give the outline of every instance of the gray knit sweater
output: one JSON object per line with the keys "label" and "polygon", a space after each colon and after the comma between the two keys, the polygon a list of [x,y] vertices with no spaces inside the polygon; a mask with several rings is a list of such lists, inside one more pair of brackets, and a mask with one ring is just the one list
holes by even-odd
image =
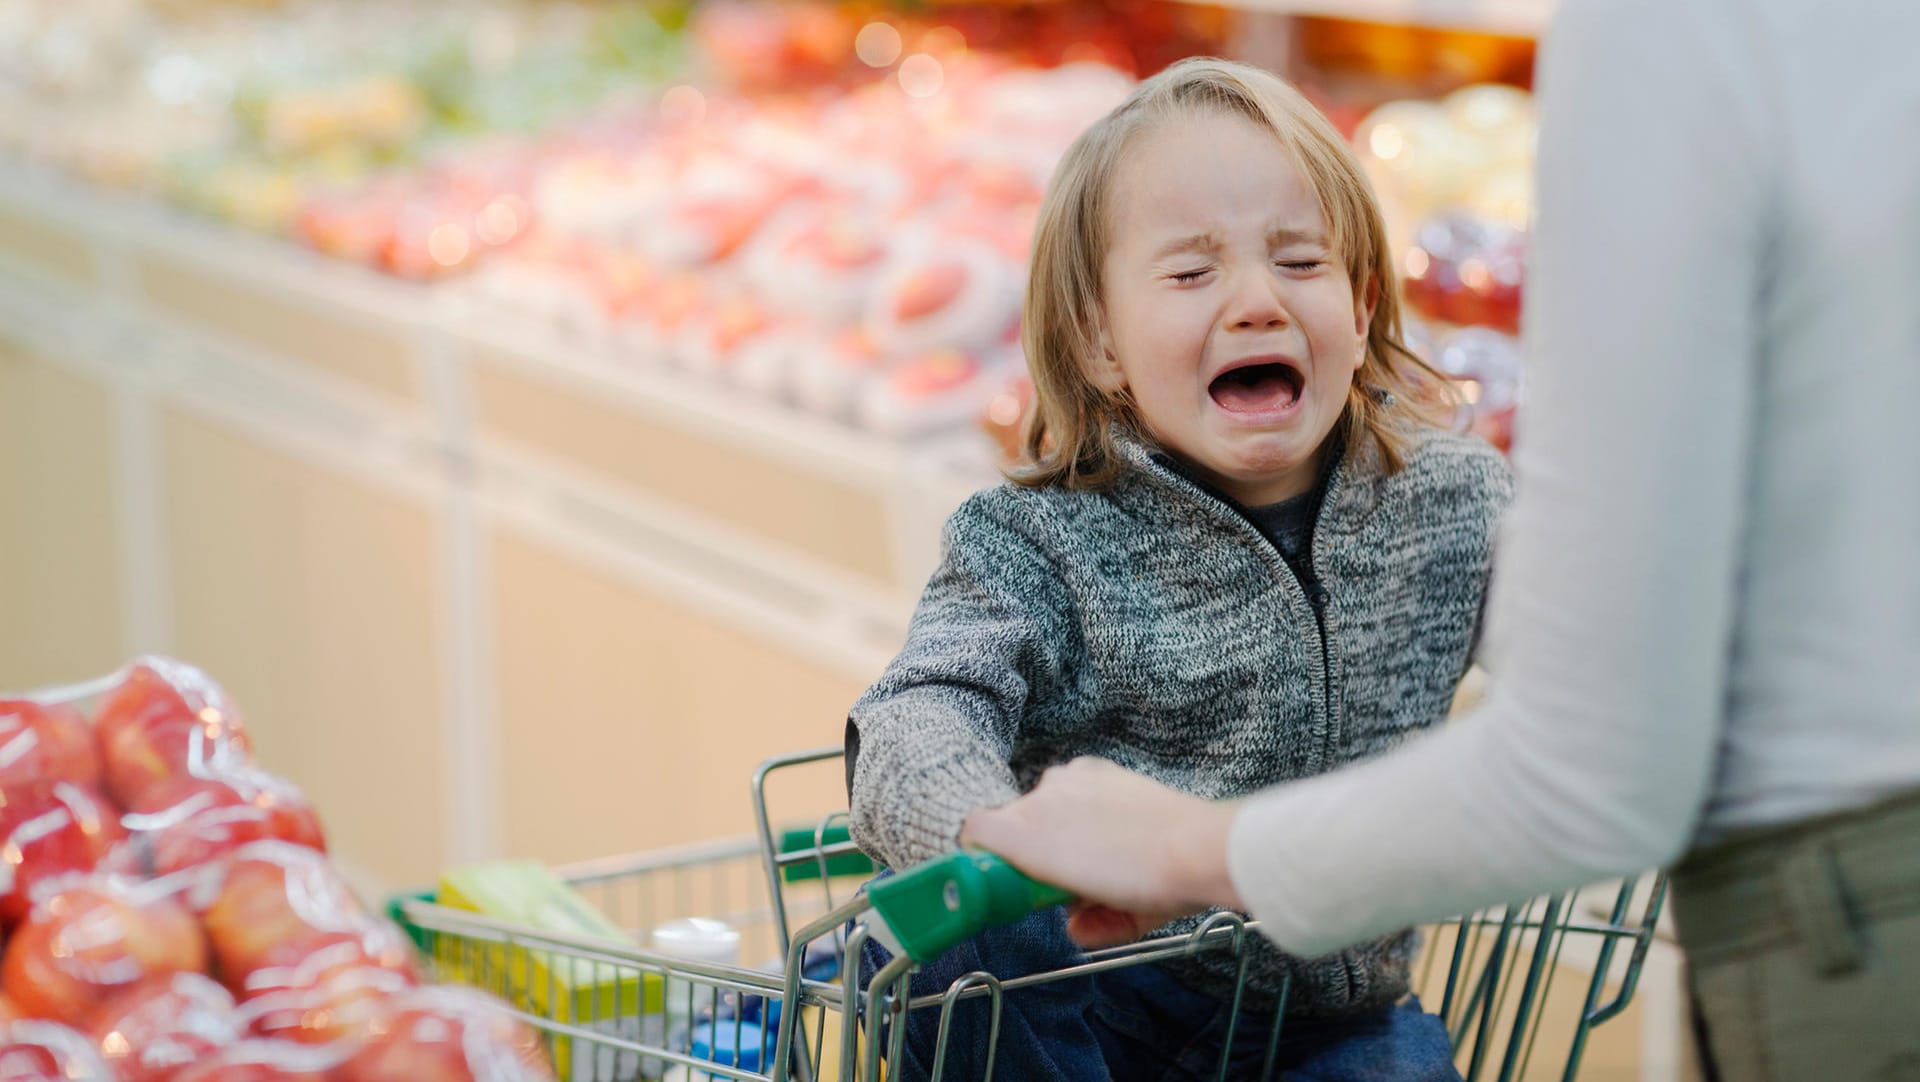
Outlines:
{"label": "gray knit sweater", "polygon": [[[1170,470],[1137,441],[1122,445],[1131,468],[1100,493],[1003,485],[973,495],[947,522],[944,560],[925,589],[902,652],[849,712],[859,745],[850,776],[852,829],[861,846],[891,866],[903,867],[951,849],[970,810],[1006,802],[1032,785],[1045,768],[1078,755],[1098,755],[1207,798],[1232,798],[1381,752],[1445,717],[1474,642],[1496,523],[1512,492],[1504,461],[1478,439],[1427,429],[1417,438],[1404,471],[1385,477],[1372,453],[1348,456],[1329,480],[1311,544],[1311,564],[1325,592],[1321,618],[1279,552],[1237,507]],[[1308,962],[1288,958],[1257,936],[1248,991],[1268,1002],[1290,972],[1289,1013],[1327,1014],[1391,1003],[1407,991],[1410,932]],[[1217,954],[1174,967],[1187,984],[1225,994],[1234,962]]]}

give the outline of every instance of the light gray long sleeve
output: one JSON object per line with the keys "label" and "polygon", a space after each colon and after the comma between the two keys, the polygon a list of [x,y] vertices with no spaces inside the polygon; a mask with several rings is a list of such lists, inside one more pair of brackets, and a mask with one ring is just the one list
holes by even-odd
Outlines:
{"label": "light gray long sleeve", "polygon": [[1491,695],[1479,711],[1382,759],[1258,795],[1235,820],[1229,867],[1240,893],[1279,946],[1308,954],[1415,923],[1664,863],[1698,840],[1856,806],[1920,783],[1920,304],[1920,69],[1906,53],[1920,34],[1920,8],[1902,0],[1818,6],[1782,0],[1567,0],[1542,56],[1539,214],[1525,318],[1531,385],[1519,443],[1517,499],[1503,533],[1489,616],[1500,648]]}

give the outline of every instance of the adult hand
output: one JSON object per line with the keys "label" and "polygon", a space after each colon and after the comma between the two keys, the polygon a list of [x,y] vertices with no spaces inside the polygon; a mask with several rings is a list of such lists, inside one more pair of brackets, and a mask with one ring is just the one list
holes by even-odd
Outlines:
{"label": "adult hand", "polygon": [[1069,932],[1084,946],[1097,947],[1129,942],[1176,917],[1215,906],[1242,908],[1226,867],[1227,836],[1238,806],[1207,801],[1175,790],[1102,759],[1084,757],[1046,771],[1033,791],[1002,807],[976,810],[964,822],[960,843],[993,851],[1034,878],[1062,887],[1078,896],[1069,921]]}

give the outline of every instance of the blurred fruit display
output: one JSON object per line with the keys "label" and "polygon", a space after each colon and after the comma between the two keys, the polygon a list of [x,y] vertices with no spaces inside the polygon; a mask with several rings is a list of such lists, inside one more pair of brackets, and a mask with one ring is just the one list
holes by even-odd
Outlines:
{"label": "blurred fruit display", "polygon": [[541,1042],[505,1004],[479,992],[426,985],[410,942],[395,925],[368,912],[325,854],[320,818],[295,786],[253,764],[241,715],[216,683],[191,665],[146,656],[96,686],[0,700],[1,761],[32,767],[0,770],[0,830],[4,830],[7,940],[0,961],[0,1080],[117,1079],[121,1082],[426,1079],[544,1082],[552,1077]]}

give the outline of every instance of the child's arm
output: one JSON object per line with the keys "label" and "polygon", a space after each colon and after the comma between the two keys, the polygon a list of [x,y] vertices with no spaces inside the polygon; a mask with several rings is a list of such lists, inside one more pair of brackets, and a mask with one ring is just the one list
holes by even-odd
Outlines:
{"label": "child's arm", "polygon": [[945,555],[918,605],[904,649],[849,712],[849,779],[852,831],[861,846],[891,866],[902,868],[955,847],[965,816],[976,808],[1003,804],[1018,795],[1009,762],[1023,716],[1036,702],[1049,709],[1060,707],[1069,693],[1065,659],[1076,654],[1079,634],[1072,604],[1051,563],[1026,535],[1035,515],[1029,501],[1003,487],[974,496],[947,522]]}

